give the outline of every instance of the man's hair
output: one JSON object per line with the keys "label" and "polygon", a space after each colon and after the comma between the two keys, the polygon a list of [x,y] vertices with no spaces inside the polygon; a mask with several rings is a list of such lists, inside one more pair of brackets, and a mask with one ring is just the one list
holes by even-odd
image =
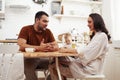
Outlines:
{"label": "man's hair", "polygon": [[49,16],[46,12],[42,11],[40,11],[36,13],[35,18],[36,19],[37,18],[39,19],[43,16],[41,15],[46,15],[48,18]]}

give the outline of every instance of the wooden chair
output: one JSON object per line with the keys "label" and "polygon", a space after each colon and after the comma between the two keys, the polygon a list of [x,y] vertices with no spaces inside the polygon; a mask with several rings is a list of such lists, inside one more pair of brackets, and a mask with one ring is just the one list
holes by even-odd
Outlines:
{"label": "wooden chair", "polygon": [[[42,77],[46,80],[47,80],[47,78],[49,74],[49,73],[48,69],[41,69],[37,68],[36,71],[37,77],[38,75],[39,76],[38,72],[40,71],[44,73],[44,77]],[[38,78],[39,78],[40,77],[38,77]]]}
{"label": "wooden chair", "polygon": [[[45,67],[41,66],[43,67],[39,66],[36,68],[36,72],[37,76],[39,76],[38,73],[40,71],[41,71],[45,74],[44,75],[45,80],[47,80],[47,78],[48,78],[50,73],[48,69],[48,67]],[[53,58],[49,58],[49,63],[52,63],[54,61]]]}

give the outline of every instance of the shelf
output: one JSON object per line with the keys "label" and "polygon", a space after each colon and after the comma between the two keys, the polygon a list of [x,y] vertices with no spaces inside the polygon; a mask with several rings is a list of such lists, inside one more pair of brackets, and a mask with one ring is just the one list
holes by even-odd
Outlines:
{"label": "shelf", "polygon": [[16,4],[12,4],[8,6],[10,7],[8,8],[17,9],[26,9],[24,10],[29,9],[30,9],[30,6],[28,5]]}
{"label": "shelf", "polygon": [[[61,5],[64,6],[64,10],[63,8],[64,14],[58,14],[58,13],[53,15],[53,17],[58,18],[56,19],[67,18],[71,18],[84,19],[82,20],[86,19],[85,20],[88,18],[87,14],[88,16],[87,12],[86,14],[82,7],[85,7],[86,10],[86,8],[91,10],[88,10],[88,13],[94,13],[92,12],[100,13],[101,15],[102,1],[98,1],[86,0],[61,0]],[[82,11],[81,13],[80,9],[76,9],[79,8],[83,9],[82,10]],[[77,7],[74,9],[72,8],[75,7]],[[71,3],[72,5],[73,7],[71,7]]]}
{"label": "shelf", "polygon": [[78,3],[91,4],[91,5],[94,4],[101,5],[103,3],[100,1],[89,1],[77,0],[63,0],[63,2],[67,2],[74,3]]}
{"label": "shelf", "polygon": [[73,15],[64,15],[60,14],[57,14],[53,15],[53,16],[59,19],[63,18],[61,17],[72,18],[76,18],[87,19],[89,17],[85,16]]}

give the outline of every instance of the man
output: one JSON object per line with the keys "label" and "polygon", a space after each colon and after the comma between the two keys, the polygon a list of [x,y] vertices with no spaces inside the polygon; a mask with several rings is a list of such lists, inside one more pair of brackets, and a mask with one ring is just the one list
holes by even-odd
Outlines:
{"label": "man", "polygon": [[[20,47],[19,51],[20,50],[21,51],[25,51],[25,48],[34,48],[36,52],[37,51],[54,51],[58,50],[58,46],[56,42],[52,33],[47,27],[49,21],[48,19],[49,15],[43,11],[40,11],[36,13],[35,18],[35,23],[33,25],[29,25],[22,28],[19,34],[18,39],[18,44]],[[32,59],[25,59],[24,63],[25,67],[25,70],[26,80],[37,80],[37,75],[36,77],[35,70],[38,65],[40,65],[38,66],[44,68],[48,67],[49,62],[48,59],[42,58],[36,58]]]}

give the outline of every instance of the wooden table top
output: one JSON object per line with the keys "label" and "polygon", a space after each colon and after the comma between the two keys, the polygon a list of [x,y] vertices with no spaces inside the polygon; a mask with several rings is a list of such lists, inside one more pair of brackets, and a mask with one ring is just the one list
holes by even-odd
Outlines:
{"label": "wooden table top", "polygon": [[57,51],[58,52],[21,52],[23,53],[25,58],[34,58],[47,57],[57,57],[70,56],[78,56],[78,54],[74,53],[61,53]]}
{"label": "wooden table top", "polygon": [[[0,40],[0,43],[17,43],[17,39],[15,40]],[[61,41],[57,41],[57,43],[63,43]]]}

